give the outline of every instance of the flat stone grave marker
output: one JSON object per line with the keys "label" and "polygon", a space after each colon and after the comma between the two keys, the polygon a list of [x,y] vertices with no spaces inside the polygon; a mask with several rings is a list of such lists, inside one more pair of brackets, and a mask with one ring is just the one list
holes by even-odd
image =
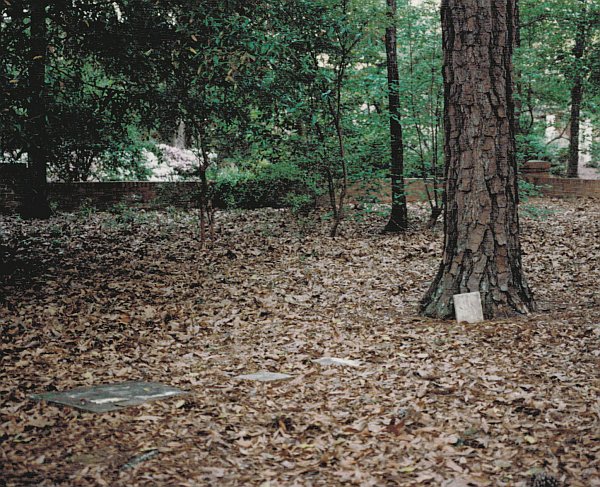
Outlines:
{"label": "flat stone grave marker", "polygon": [[270,382],[284,380],[288,380],[293,378],[293,376],[287,374],[279,373],[265,372],[263,371],[252,374],[235,376],[235,379],[242,380],[250,380],[264,382]]}
{"label": "flat stone grave marker", "polygon": [[35,400],[41,400],[64,405],[87,411],[99,413],[117,410],[127,407],[139,405],[147,402],[184,394],[188,394],[188,392],[158,383],[130,381],[121,383],[78,388],[68,391],[37,394],[30,396]]}
{"label": "flat stone grave marker", "polygon": [[484,321],[484,319],[481,301],[481,297],[479,292],[470,292],[472,293],[457,294],[453,296],[456,319],[457,322],[478,323]]}
{"label": "flat stone grave marker", "polygon": [[360,367],[361,365],[360,361],[356,360],[345,359],[333,357],[324,357],[312,361],[315,363],[317,363],[323,366],[334,365],[339,366]]}

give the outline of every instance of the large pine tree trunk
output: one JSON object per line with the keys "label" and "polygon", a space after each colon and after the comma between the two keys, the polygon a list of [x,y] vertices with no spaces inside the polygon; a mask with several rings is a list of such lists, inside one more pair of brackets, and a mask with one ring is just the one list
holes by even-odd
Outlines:
{"label": "large pine tree trunk", "polygon": [[47,184],[47,138],[45,100],[45,75],[47,42],[46,9],[46,0],[32,0],[30,9],[31,13],[31,56],[29,72],[30,97],[28,111],[29,124],[28,139],[28,157],[31,187],[31,199],[26,203],[25,215],[34,218],[48,218],[51,212],[48,201]]}
{"label": "large pine tree trunk", "polygon": [[396,0],[387,0],[389,25],[386,29],[385,42],[387,62],[391,146],[391,177],[392,205],[390,218],[385,228],[387,232],[397,232],[405,230],[408,224],[407,215],[406,198],[404,184],[403,137],[400,119],[399,72],[398,68],[396,30],[395,22],[397,9]]}
{"label": "large pine tree trunk", "polygon": [[581,67],[579,64],[584,55],[586,40],[586,26],[585,22],[586,6],[585,0],[581,0],[582,6],[581,17],[577,23],[577,30],[575,42],[572,52],[576,64],[574,68],[575,73],[571,93],[570,135],[569,157],[567,171],[567,177],[574,178],[578,178],[579,153],[580,112],[583,95],[583,79],[581,73]]}
{"label": "large pine tree trunk", "polygon": [[445,147],[446,203],[444,211],[445,240],[443,258],[438,272],[420,307],[425,315],[449,319],[454,313],[452,295],[460,293],[481,291],[485,317],[516,312],[526,313],[534,308],[533,298],[522,272],[519,230],[514,130],[514,113],[511,58],[516,36],[516,0],[443,0],[441,10],[443,31],[445,107]]}

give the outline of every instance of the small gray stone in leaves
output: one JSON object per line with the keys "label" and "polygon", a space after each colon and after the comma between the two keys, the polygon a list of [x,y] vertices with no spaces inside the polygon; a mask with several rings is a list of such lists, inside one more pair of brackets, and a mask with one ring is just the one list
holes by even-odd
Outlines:
{"label": "small gray stone in leaves", "polygon": [[288,380],[293,378],[293,376],[286,374],[281,373],[263,372],[259,372],[254,374],[242,375],[237,376],[234,378],[241,380],[248,380],[264,382],[270,382],[284,380]]}
{"label": "small gray stone in leaves", "polygon": [[319,359],[313,360],[314,363],[317,363],[323,366],[332,365],[341,366],[360,367],[360,361],[356,360],[344,359],[333,357],[323,357]]}

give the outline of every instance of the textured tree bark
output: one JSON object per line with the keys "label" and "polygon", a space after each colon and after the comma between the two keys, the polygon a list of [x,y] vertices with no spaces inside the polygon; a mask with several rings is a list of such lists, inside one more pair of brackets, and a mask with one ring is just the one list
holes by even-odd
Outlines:
{"label": "textured tree bark", "polygon": [[47,184],[47,143],[45,99],[44,95],[45,85],[46,50],[47,46],[46,7],[46,0],[32,0],[30,8],[31,14],[31,62],[29,70],[30,96],[28,111],[28,130],[29,146],[28,151],[29,169],[31,181],[31,197],[25,206],[25,216],[32,218],[48,218],[51,213],[48,201]]}
{"label": "textured tree bark", "polygon": [[402,127],[400,119],[399,75],[397,55],[397,41],[395,21],[397,8],[395,0],[387,0],[389,26],[386,29],[385,42],[387,62],[388,88],[391,146],[391,181],[392,205],[390,218],[383,231],[390,232],[399,232],[405,230],[408,225],[406,198],[404,182],[403,140]]}
{"label": "textured tree bark", "polygon": [[567,178],[578,178],[579,152],[580,114],[583,95],[583,80],[579,64],[584,54],[586,42],[586,23],[584,19],[586,12],[586,4],[585,0],[581,0],[582,6],[581,18],[577,23],[577,30],[575,44],[572,50],[576,65],[574,67],[575,74],[571,91],[570,135],[569,156],[567,171]]}
{"label": "textured tree bark", "polygon": [[512,52],[516,39],[516,0],[443,0],[441,9],[444,57],[444,90],[446,202],[444,212],[445,237],[443,258],[437,274],[421,303],[421,310],[425,315],[449,319],[454,313],[452,295],[461,293],[481,291],[485,318],[502,314],[525,313],[534,309],[533,298],[522,271],[518,213],[518,198],[516,172],[512,67]]}

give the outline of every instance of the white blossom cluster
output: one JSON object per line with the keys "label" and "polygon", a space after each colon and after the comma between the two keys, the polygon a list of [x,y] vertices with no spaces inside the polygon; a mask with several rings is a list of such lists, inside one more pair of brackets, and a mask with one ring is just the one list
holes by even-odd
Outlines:
{"label": "white blossom cluster", "polygon": [[199,162],[195,153],[188,149],[183,149],[165,144],[158,144],[157,146],[161,152],[161,158],[159,158],[153,153],[149,151],[144,151],[144,156],[146,160],[146,166],[151,172],[149,179],[151,181],[177,181],[189,178],[198,167]]}

